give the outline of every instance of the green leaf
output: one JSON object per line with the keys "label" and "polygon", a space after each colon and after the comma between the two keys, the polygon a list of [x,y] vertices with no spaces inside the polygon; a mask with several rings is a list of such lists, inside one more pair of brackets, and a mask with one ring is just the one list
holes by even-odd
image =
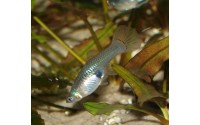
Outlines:
{"label": "green leaf", "polygon": [[91,102],[87,102],[83,104],[85,109],[89,112],[94,115],[99,115],[103,114],[110,115],[111,112],[116,109],[123,108],[120,106],[116,105],[112,105],[112,106],[108,104],[104,103],[99,103]]}
{"label": "green leaf", "polygon": [[146,81],[150,81],[153,76],[159,71],[165,61],[169,59],[169,37],[167,37],[159,41],[157,41],[146,47],[141,51],[134,57],[133,57],[125,67],[135,74],[141,78],[145,79]]}
{"label": "green leaf", "polygon": [[141,106],[145,101],[147,101],[156,97],[164,97],[159,93],[157,92],[153,86],[146,84],[143,83],[138,77],[131,73],[127,70],[121,66],[116,64],[112,64],[112,67],[117,74],[118,74],[127,82],[138,97],[138,102]]}
{"label": "green leaf", "polygon": [[31,0],[31,10],[34,8],[35,4],[35,0]]}
{"label": "green leaf", "polygon": [[44,121],[41,117],[39,113],[38,115],[38,112],[36,110],[32,109],[31,109],[31,125],[45,125]]}
{"label": "green leaf", "polygon": [[154,102],[158,105],[164,116],[164,118],[168,120],[169,119],[169,115],[167,105],[162,103],[164,102],[160,100],[154,100]]}
{"label": "green leaf", "polygon": [[38,35],[34,33],[31,33],[31,39],[34,40],[35,40],[42,44],[47,42],[47,38],[46,37],[42,35]]}
{"label": "green leaf", "polygon": [[168,120],[167,120],[161,116],[153,113],[146,110],[144,110],[140,108],[129,104],[127,105],[118,104],[114,104],[110,105],[112,104],[103,103],[89,102],[85,102],[83,105],[86,110],[90,113],[94,115],[99,115],[103,114],[108,115],[114,110],[118,110],[122,109],[133,110],[145,113],[153,116],[160,120],[164,125],[168,125]]}

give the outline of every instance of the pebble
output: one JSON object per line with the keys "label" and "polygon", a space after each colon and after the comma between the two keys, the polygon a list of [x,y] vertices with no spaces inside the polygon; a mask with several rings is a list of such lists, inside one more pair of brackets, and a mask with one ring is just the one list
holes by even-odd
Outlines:
{"label": "pebble", "polygon": [[128,98],[130,99],[123,99],[119,102],[122,104],[132,104],[132,98]]}
{"label": "pebble", "polygon": [[65,111],[65,115],[67,116],[71,113],[69,111]]}
{"label": "pebble", "polygon": [[119,117],[114,117],[110,119],[109,118],[108,123],[110,125],[112,125],[116,123],[119,124],[117,125],[121,124],[121,118]]}
{"label": "pebble", "polygon": [[132,99],[130,98],[126,101],[128,101],[128,104],[132,104]]}
{"label": "pebble", "polygon": [[162,81],[164,78],[164,71],[162,70],[158,72],[158,74],[157,72],[153,78],[153,81]]}
{"label": "pebble", "polygon": [[117,116],[110,118],[105,121],[104,124],[105,125],[121,125],[121,118]]}
{"label": "pebble", "polygon": [[102,121],[103,121],[103,117],[99,117],[99,120]]}
{"label": "pebble", "polygon": [[[121,125],[121,118],[116,114],[121,114],[121,110],[115,110],[108,116],[109,117],[105,120],[104,125]],[[103,119],[101,116],[100,119]],[[125,113],[125,110],[124,111]]]}

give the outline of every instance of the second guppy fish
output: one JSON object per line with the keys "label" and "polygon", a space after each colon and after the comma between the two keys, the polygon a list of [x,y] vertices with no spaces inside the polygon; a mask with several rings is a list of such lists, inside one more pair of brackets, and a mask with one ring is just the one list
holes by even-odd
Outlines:
{"label": "second guppy fish", "polygon": [[111,60],[117,55],[128,51],[131,51],[140,47],[141,43],[141,38],[140,40],[139,36],[135,30],[127,27],[125,26],[119,26],[116,30],[113,36],[112,43],[108,47],[98,54],[89,60],[84,66],[79,73],[76,79],[66,100],[68,102],[76,102],[89,95],[94,92],[105,78],[106,74],[106,68]]}

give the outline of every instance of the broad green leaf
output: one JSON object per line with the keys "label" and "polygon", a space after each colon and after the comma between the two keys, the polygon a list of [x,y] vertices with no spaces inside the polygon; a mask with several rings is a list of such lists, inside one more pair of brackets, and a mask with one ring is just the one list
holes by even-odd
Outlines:
{"label": "broad green leaf", "polygon": [[118,74],[127,82],[138,97],[138,102],[141,106],[145,101],[147,101],[156,97],[164,97],[159,93],[157,92],[153,86],[146,84],[143,83],[138,77],[131,73],[127,70],[121,66],[116,64],[113,64],[112,67],[117,74]]}
{"label": "broad green leaf", "polygon": [[41,117],[36,110],[32,109],[31,110],[31,125],[45,125],[44,121]]}
{"label": "broad green leaf", "polygon": [[129,105],[118,104],[114,104],[110,105],[112,104],[102,103],[91,102],[87,102],[83,104],[84,108],[90,113],[94,115],[99,115],[103,114],[108,115],[114,110],[118,110],[122,109],[133,110],[145,113],[153,116],[160,120],[164,125],[168,125],[168,120],[167,120],[163,117],[154,113],[150,112],[146,110],[144,110],[138,107],[128,104]]}
{"label": "broad green leaf", "polygon": [[[87,60],[88,56],[87,57],[88,52],[92,50],[93,51],[98,51],[96,47],[93,39],[91,38],[88,39],[83,41],[78,45],[76,46],[72,49],[74,51],[81,57],[85,60]],[[101,45],[103,46],[101,47],[104,47],[108,45],[110,41],[109,37],[111,36],[113,32],[116,27],[117,26],[112,24],[112,23],[108,23],[110,24],[107,24],[104,28],[97,31],[96,30],[96,34],[99,40]],[[64,65],[65,64],[72,65],[76,65],[77,63],[77,62],[71,54],[68,54],[65,60],[63,60]]]}
{"label": "broad green leaf", "polygon": [[146,79],[144,80],[150,81],[150,78],[154,76],[160,69],[165,61],[169,59],[169,37],[167,37],[159,41],[155,42],[152,44],[146,47],[134,57],[131,59],[125,67],[135,74],[141,78]]}

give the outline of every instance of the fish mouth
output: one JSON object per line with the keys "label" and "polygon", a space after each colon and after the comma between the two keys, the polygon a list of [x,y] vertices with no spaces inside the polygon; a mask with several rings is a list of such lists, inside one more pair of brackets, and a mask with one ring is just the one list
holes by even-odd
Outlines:
{"label": "fish mouth", "polygon": [[67,97],[66,100],[67,103],[70,103],[74,102],[74,98],[72,97]]}
{"label": "fish mouth", "polygon": [[82,96],[78,93],[77,92],[75,96],[69,96],[66,98],[66,102],[69,103],[73,103],[78,101],[82,99]]}
{"label": "fish mouth", "polygon": [[77,102],[81,100],[81,98],[69,97],[67,97],[66,100],[67,103],[73,103]]}

